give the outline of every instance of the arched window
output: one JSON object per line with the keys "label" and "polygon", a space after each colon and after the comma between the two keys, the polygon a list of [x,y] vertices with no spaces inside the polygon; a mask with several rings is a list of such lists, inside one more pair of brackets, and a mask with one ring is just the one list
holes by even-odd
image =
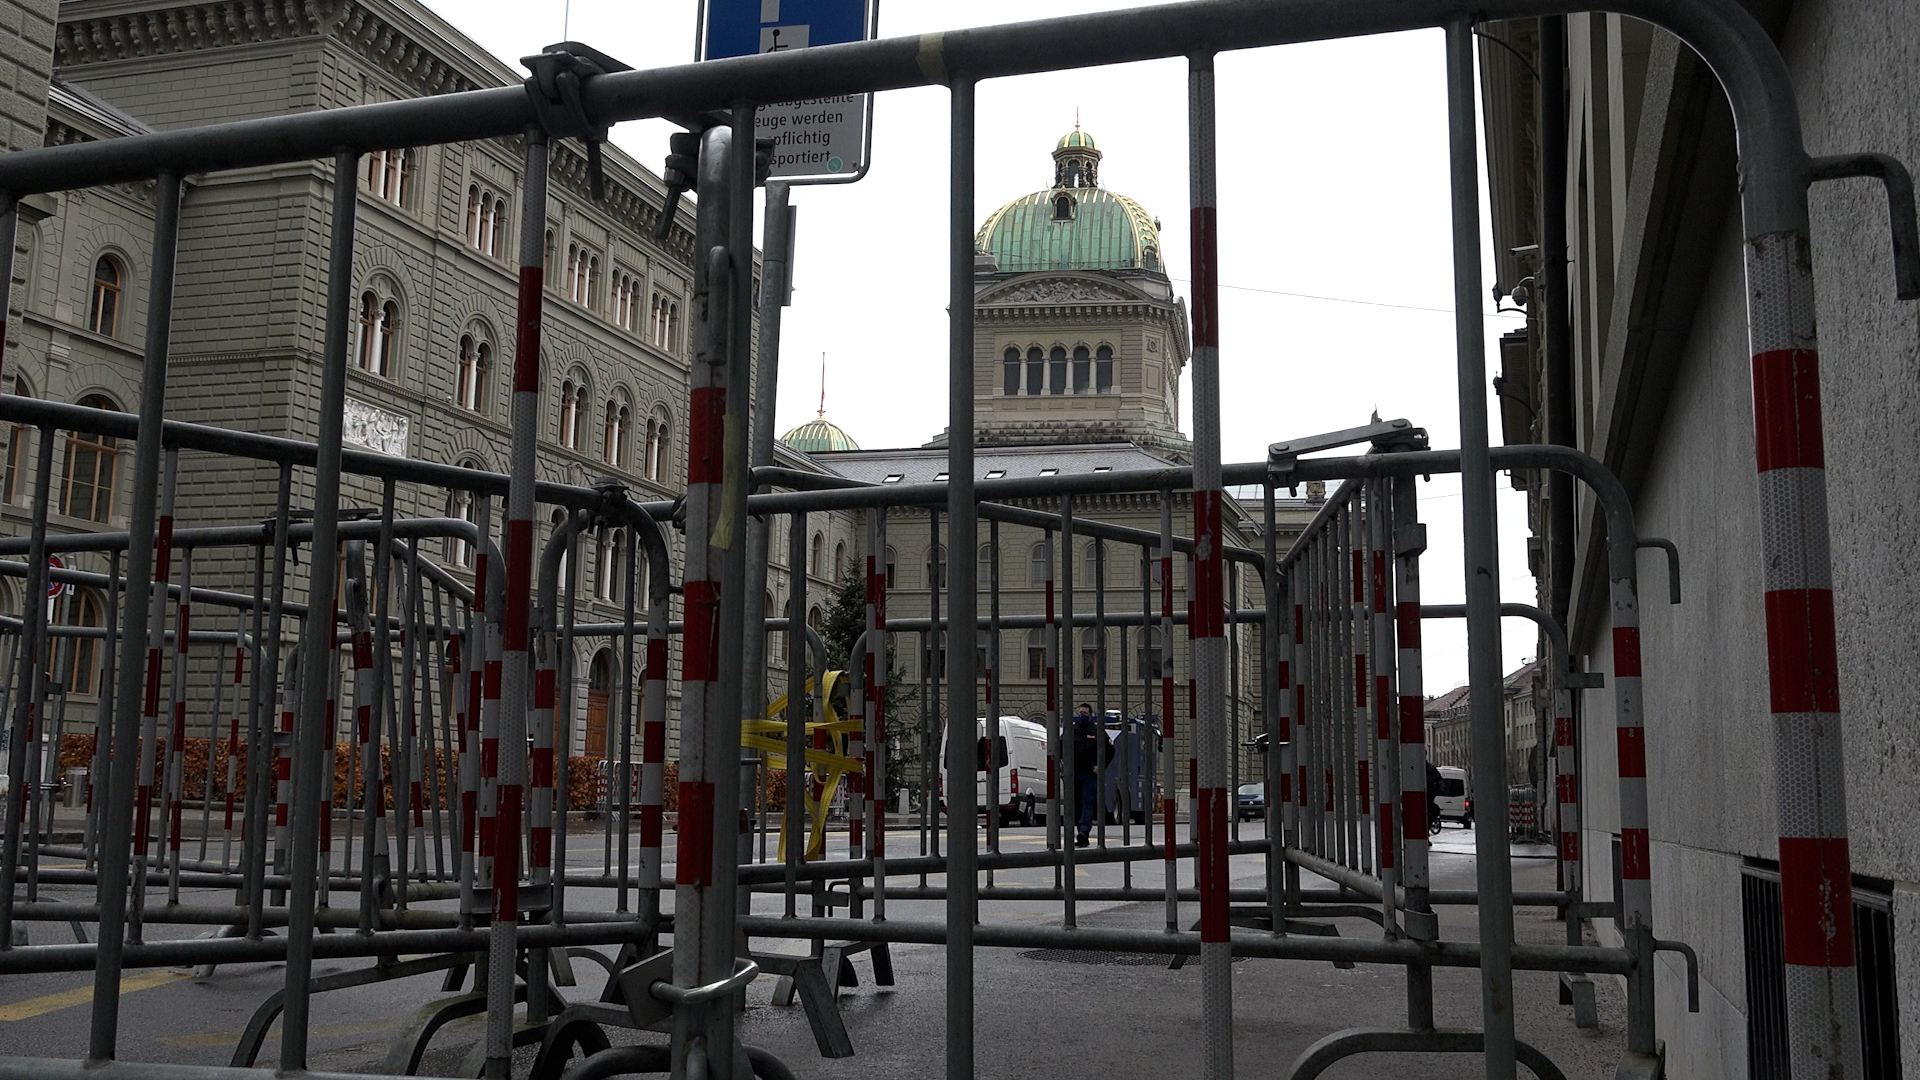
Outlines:
{"label": "arched window", "polygon": [[1056,395],[1067,394],[1068,366],[1068,356],[1064,347],[1056,345],[1051,350],[1049,357],[1049,380],[1048,393]]}
{"label": "arched window", "polygon": [[636,332],[638,320],[638,308],[643,285],[629,273],[617,270],[615,277],[615,293],[614,322],[623,329]]}
{"label": "arched window", "polygon": [[1088,348],[1083,345],[1073,349],[1072,374],[1072,392],[1076,394],[1085,394],[1091,391],[1091,357]]}
{"label": "arched window", "polygon": [[946,572],[946,548],[942,545],[936,545],[928,553],[928,580],[930,588],[943,589],[947,587]]}
{"label": "arched window", "polygon": [[846,544],[842,541],[836,541],[832,566],[833,572],[832,580],[837,583],[843,580],[846,570]]}
{"label": "arched window", "polygon": [[470,333],[461,337],[455,392],[456,403],[462,407],[477,412],[484,412],[487,404],[487,390],[491,374],[491,346],[483,340],[478,340],[474,334]]}
{"label": "arched window", "polygon": [[595,597],[604,602],[615,603],[624,602],[627,573],[625,557],[625,529],[602,528],[597,533],[595,555]]}
{"label": "arched window", "polygon": [[1089,542],[1083,547],[1078,567],[1080,585],[1092,589],[1099,583],[1098,578],[1099,565],[1103,557],[1103,547],[1097,542]]}
{"label": "arched window", "polygon": [[1095,389],[1097,393],[1105,394],[1113,391],[1114,381],[1113,349],[1109,346],[1101,344],[1095,352]]}
{"label": "arched window", "polygon": [[1027,366],[1026,391],[1027,395],[1039,395],[1044,392],[1045,382],[1045,358],[1042,350],[1036,346],[1029,349],[1027,355]]}
{"label": "arched window", "polygon": [[1043,626],[1028,630],[1026,637],[1027,669],[1026,677],[1031,680],[1038,680],[1046,678],[1047,658],[1047,630]]}
{"label": "arched window", "polygon": [[1087,628],[1080,634],[1080,678],[1084,680],[1093,680],[1099,677],[1099,657],[1103,649],[1102,635],[1094,628]]}
{"label": "arched window", "polygon": [[408,149],[376,151],[366,156],[362,177],[365,189],[377,198],[396,206],[406,206],[410,201],[415,165],[415,151]]}
{"label": "arched window", "polygon": [[[29,459],[29,448],[35,430],[26,424],[16,423],[10,426],[6,464],[4,478],[0,478],[0,496],[6,503],[19,503],[26,499],[27,493],[22,482]],[[30,391],[24,379],[15,376],[12,394],[19,397],[32,397]]]}
{"label": "arched window", "polygon": [[1021,368],[1021,353],[1017,347],[1010,346],[1006,349],[1003,359],[1003,396],[1017,396],[1020,391],[1022,373]]}
{"label": "arched window", "polygon": [[1164,629],[1157,627],[1148,627],[1138,638],[1135,652],[1136,670],[1140,676],[1148,678],[1158,678],[1162,676],[1163,650],[1165,635]]}
{"label": "arched window", "polygon": [[[67,516],[105,523],[111,518],[118,457],[117,440],[111,436],[69,431],[67,438],[67,460],[61,499],[61,512]],[[102,395],[90,395],[77,402],[82,407],[111,410],[117,407]]]}
{"label": "arched window", "polygon": [[884,578],[886,588],[890,590],[896,587],[896,556],[895,549],[890,545],[885,549]]}
{"label": "arched window", "polygon": [[821,608],[817,606],[813,606],[809,611],[806,620],[808,627],[817,633],[821,631],[823,620],[823,616]]}
{"label": "arched window", "polygon": [[990,587],[994,579],[994,574],[998,567],[997,548],[991,543],[983,543],[978,547],[977,589],[984,590]]}
{"label": "arched window", "polygon": [[358,353],[358,365],[362,370],[381,376],[391,377],[393,370],[394,342],[398,332],[399,314],[397,303],[374,289],[368,289],[362,294],[360,309],[360,345]]}
{"label": "arched window", "polygon": [[1061,194],[1054,199],[1053,206],[1053,220],[1063,222],[1072,221],[1074,217],[1075,206],[1074,201],[1069,195]]}
{"label": "arched window", "polygon": [[994,635],[989,630],[980,630],[977,635],[976,654],[976,670],[983,683],[991,679],[993,668],[997,662]]}
{"label": "arched window", "polygon": [[485,255],[497,257],[501,249],[501,236],[505,229],[506,208],[504,199],[477,184],[470,185],[467,195],[467,244]]}
{"label": "arched window", "polygon": [[603,432],[603,461],[616,467],[624,464],[631,427],[631,410],[624,400],[615,397],[607,402]]}
{"label": "arched window", "polygon": [[[68,694],[80,696],[94,696],[98,693],[97,680],[101,641],[93,638],[73,638],[61,651],[69,651],[70,663],[67,688]],[[60,613],[61,625],[84,627],[99,627],[103,625],[101,602],[92,589],[77,588]]]}
{"label": "arched window", "polygon": [[560,282],[553,269],[553,258],[555,243],[555,230],[551,227],[545,229],[542,267],[543,271],[543,280],[548,288],[559,288]]}
{"label": "arched window", "polygon": [[[477,523],[476,505],[472,493],[464,490],[450,490],[447,503],[447,517]],[[446,556],[449,562],[462,567],[471,568],[474,564],[474,546],[461,536],[453,536],[446,539]]]}
{"label": "arched window", "polygon": [[815,577],[821,577],[824,573],[824,537],[822,533],[816,531],[811,538],[809,566],[808,573]]}
{"label": "arched window", "polygon": [[670,353],[675,351],[679,336],[679,326],[680,318],[677,300],[663,293],[657,291],[652,294],[651,304],[650,337],[655,346]]}
{"label": "arched window", "polygon": [[1053,571],[1051,545],[1047,541],[1032,545],[1029,555],[1029,585],[1037,587],[1045,585],[1053,579]]}
{"label": "arched window", "polygon": [[569,244],[569,257],[567,295],[574,303],[591,309],[597,290],[600,268],[599,254],[579,244]]}
{"label": "arched window", "polygon": [[562,382],[559,415],[559,442],[562,448],[577,450],[581,444],[585,420],[586,388],[583,382],[570,378]]}
{"label": "arched window", "polygon": [[114,336],[117,332],[121,298],[125,272],[118,260],[111,255],[102,255],[95,264],[90,299],[88,329],[103,336]]}
{"label": "arched window", "polygon": [[669,443],[668,438],[669,418],[657,412],[649,421],[647,430],[646,463],[645,476],[650,480],[659,480],[665,475]]}

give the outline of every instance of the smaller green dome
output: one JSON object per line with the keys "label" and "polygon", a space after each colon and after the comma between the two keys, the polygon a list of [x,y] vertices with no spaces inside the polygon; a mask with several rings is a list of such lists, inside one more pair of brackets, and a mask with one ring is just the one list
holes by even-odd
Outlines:
{"label": "smaller green dome", "polygon": [[1056,143],[1056,150],[1069,149],[1097,149],[1096,145],[1091,136],[1077,128],[1066,134]]}
{"label": "smaller green dome", "polygon": [[810,453],[860,450],[858,444],[843,430],[822,415],[789,431],[781,438],[781,442],[796,450]]}

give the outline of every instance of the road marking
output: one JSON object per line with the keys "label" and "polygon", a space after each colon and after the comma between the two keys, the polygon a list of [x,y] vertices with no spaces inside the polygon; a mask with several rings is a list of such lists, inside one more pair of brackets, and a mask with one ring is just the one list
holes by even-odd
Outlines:
{"label": "road marking", "polygon": [[[93,987],[81,988],[30,999],[0,1007],[0,1021],[19,1021],[90,1003],[94,995]],[[125,994],[156,987],[192,977],[188,972],[154,971],[122,978],[119,992]]]}

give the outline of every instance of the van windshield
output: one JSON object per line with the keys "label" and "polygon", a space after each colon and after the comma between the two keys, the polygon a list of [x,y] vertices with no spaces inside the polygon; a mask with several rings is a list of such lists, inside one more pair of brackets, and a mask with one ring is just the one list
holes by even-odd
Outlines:
{"label": "van windshield", "polygon": [[1465,783],[1462,779],[1448,778],[1443,778],[1442,785],[1442,795],[1449,797],[1461,797],[1465,795]]}

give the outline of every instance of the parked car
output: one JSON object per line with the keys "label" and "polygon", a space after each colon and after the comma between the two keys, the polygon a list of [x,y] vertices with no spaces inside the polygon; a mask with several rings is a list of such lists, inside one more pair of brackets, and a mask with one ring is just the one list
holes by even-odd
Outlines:
{"label": "parked car", "polygon": [[1242,784],[1237,790],[1237,814],[1241,820],[1264,819],[1266,815],[1265,786],[1264,782]]}
{"label": "parked car", "polygon": [[1466,770],[1450,766],[1439,766],[1438,770],[1442,778],[1442,790],[1437,799],[1439,814],[1442,821],[1453,821],[1470,828],[1473,823],[1473,804]]}
{"label": "parked car", "polygon": [[[1044,818],[1047,787],[1048,754],[1046,730],[1042,725],[1013,716],[1001,716],[1000,734],[992,754],[993,766],[998,772],[997,790],[1000,802],[1001,822],[1031,825]],[[978,771],[976,803],[984,815],[990,800],[987,770],[988,720],[977,719],[976,767]],[[947,762],[943,752],[941,777],[942,809],[945,805]]]}

